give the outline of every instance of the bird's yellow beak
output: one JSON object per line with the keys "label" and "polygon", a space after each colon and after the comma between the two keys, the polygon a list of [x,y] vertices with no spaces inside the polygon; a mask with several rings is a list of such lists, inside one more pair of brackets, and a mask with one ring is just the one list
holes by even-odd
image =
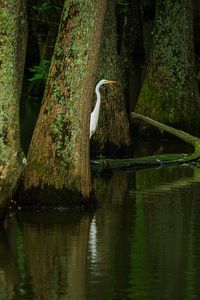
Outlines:
{"label": "bird's yellow beak", "polygon": [[117,83],[117,81],[109,80],[107,80],[107,83],[113,84],[111,83]]}

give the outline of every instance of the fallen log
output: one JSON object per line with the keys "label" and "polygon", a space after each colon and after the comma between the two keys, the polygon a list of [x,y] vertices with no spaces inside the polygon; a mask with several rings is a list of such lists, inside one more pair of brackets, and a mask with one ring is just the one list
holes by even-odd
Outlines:
{"label": "fallen log", "polygon": [[194,152],[189,154],[164,154],[152,156],[136,158],[122,159],[101,159],[91,160],[91,165],[92,169],[99,172],[110,171],[118,169],[127,169],[155,167],[180,164],[192,162],[200,159],[200,138],[189,134],[185,132],[166,125],[152,119],[136,113],[132,112],[131,115],[132,118],[136,118],[146,122],[151,125],[152,125],[177,137],[188,143],[192,144],[194,147]]}
{"label": "fallen log", "polygon": [[152,156],[136,158],[122,159],[103,159],[91,160],[91,166],[92,170],[100,172],[113,171],[119,169],[123,170],[126,169],[137,169],[153,167],[160,167],[172,165],[176,165],[180,164],[187,163],[197,160],[200,156],[200,155],[196,156],[193,152],[192,154],[164,154]]}
{"label": "fallen log", "polygon": [[199,145],[200,148],[200,138],[196,137],[185,132],[181,130],[176,129],[170,126],[168,126],[164,124],[154,120],[150,118],[134,112],[131,112],[130,116],[134,119],[139,119],[146,122],[151,125],[156,127],[173,135],[178,137],[184,141],[191,144],[195,147]]}

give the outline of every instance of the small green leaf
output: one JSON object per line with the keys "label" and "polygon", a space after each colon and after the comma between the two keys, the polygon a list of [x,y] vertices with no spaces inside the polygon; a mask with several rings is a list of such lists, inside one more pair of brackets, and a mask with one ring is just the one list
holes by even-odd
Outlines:
{"label": "small green leaf", "polygon": [[45,59],[44,59],[42,60],[41,60],[39,65],[38,66],[34,66],[30,68],[29,69],[30,72],[34,73],[32,77],[28,79],[30,80],[29,81],[39,80],[42,79],[46,79],[48,76],[50,61]]}

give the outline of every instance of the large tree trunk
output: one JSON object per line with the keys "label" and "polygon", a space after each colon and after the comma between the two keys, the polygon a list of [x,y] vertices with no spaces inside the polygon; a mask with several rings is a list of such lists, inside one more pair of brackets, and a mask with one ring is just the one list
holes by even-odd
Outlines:
{"label": "large tree trunk", "polygon": [[198,87],[200,91],[200,38],[199,34],[200,24],[200,3],[198,0],[194,0],[194,42],[195,56],[196,70],[195,70],[197,75],[198,81]]}
{"label": "large tree trunk", "polygon": [[167,124],[184,129],[191,132],[196,132],[199,128],[200,103],[198,94],[197,83],[194,78],[194,74],[193,23],[193,0],[179,0],[175,1],[171,0],[156,0],[156,12],[154,33],[154,37],[151,55],[146,77],[140,94],[138,103],[136,107],[136,111]]}
{"label": "large tree trunk", "polygon": [[[113,146],[117,152],[130,144],[129,127],[128,119],[125,105],[124,94],[121,83],[122,76],[119,57],[117,51],[117,35],[116,28],[115,5],[114,0],[109,0],[106,18],[104,27],[100,58],[99,63],[99,67],[97,75],[97,79],[99,80],[103,78],[108,79],[117,80],[118,84],[101,89],[101,108],[97,132],[96,131],[91,140],[92,150],[97,148],[100,153],[108,151],[109,148],[113,154]],[[95,102],[96,98],[94,98]]]}
{"label": "large tree trunk", "polygon": [[139,94],[144,76],[145,68],[145,51],[144,46],[142,17],[141,0],[128,0],[127,3],[126,12],[125,12],[122,26],[123,30],[121,34],[120,51],[120,55],[123,68],[123,84],[125,91],[125,95],[127,110],[129,114],[135,107]]}
{"label": "large tree trunk", "polygon": [[21,171],[23,155],[20,148],[19,129],[19,105],[21,93],[26,48],[27,34],[27,25],[25,0],[16,0],[18,1],[7,0],[1,1],[0,8],[1,9],[0,20],[0,37],[1,41],[0,46],[0,71],[1,75],[0,80],[0,152],[0,175],[1,185],[0,206],[4,206],[6,200],[12,193]]}
{"label": "large tree trunk", "polygon": [[59,31],[51,66],[50,73],[46,86],[44,98],[39,117],[30,146],[28,156],[28,166],[25,173],[25,189],[33,187],[47,186],[59,189],[64,188],[77,191],[85,197],[89,196],[91,187],[89,157],[89,122],[92,98],[100,49],[100,44],[107,0],[86,0],[79,2],[66,0],[64,6],[61,18]]}

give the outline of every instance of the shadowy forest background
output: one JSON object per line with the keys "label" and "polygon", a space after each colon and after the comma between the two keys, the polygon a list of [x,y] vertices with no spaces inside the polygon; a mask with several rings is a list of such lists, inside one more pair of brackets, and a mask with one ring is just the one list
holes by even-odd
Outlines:
{"label": "shadowy forest background", "polygon": [[[151,139],[164,134],[141,123],[132,123],[131,112],[135,111],[161,122],[199,136],[200,101],[199,97],[200,59],[200,4],[198,0],[107,0],[15,0],[3,0],[0,9],[0,67],[1,71],[0,90],[0,141],[1,155],[0,160],[1,196],[0,200],[3,214],[8,206],[11,197],[17,189],[21,203],[25,205],[37,202],[47,205],[70,205],[77,201],[77,194],[82,196],[80,201],[86,201],[95,190],[91,177],[90,157],[113,155],[117,157],[132,153],[138,139],[145,136]],[[101,78],[115,80],[119,84],[101,88],[102,100],[98,129],[90,141],[89,139],[89,125],[90,115],[95,103],[94,87]]]}

